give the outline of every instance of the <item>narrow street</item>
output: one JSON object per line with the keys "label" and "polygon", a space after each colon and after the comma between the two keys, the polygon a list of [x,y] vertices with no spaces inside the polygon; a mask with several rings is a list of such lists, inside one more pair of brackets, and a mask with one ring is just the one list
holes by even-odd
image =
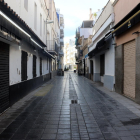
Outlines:
{"label": "narrow street", "polygon": [[25,102],[24,106],[21,105],[18,109],[14,109],[18,103],[14,105],[8,110],[0,116],[0,131],[2,132],[0,135],[0,140],[38,140],[42,139],[47,140],[53,140],[57,139],[64,140],[100,140],[140,140],[140,117],[139,117],[124,106],[108,95],[100,91],[94,87],[92,82],[89,80],[72,72],[65,72],[65,76],[63,77],[58,76],[54,79],[48,82],[34,92],[31,96],[30,94],[31,100],[26,101],[27,97],[20,100]]}

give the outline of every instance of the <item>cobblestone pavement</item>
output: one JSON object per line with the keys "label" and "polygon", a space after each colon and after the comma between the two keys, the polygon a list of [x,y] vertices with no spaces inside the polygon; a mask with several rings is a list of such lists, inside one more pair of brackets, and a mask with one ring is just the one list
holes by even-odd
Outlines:
{"label": "cobblestone pavement", "polygon": [[12,110],[9,117],[5,115],[6,111],[0,118],[0,128],[2,133],[0,135],[0,140],[57,140],[96,140],[140,140],[140,118],[135,114],[116,100],[111,97],[107,94],[97,89],[90,81],[83,77],[73,73],[65,73],[65,77],[56,77],[51,83],[44,85],[34,94],[32,94],[32,98],[24,103],[24,105],[17,109]]}

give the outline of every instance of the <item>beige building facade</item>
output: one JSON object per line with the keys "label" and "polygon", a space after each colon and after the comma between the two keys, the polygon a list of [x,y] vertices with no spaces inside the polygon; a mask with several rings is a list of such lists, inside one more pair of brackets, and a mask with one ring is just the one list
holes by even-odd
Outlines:
{"label": "beige building facade", "polygon": [[112,32],[114,36],[116,41],[115,54],[115,74],[116,78],[115,82],[116,82],[115,86],[116,92],[117,92],[126,96],[134,100],[139,103],[140,103],[140,81],[139,79],[140,75],[139,71],[140,67],[139,63],[140,57],[140,35],[139,37],[140,29],[140,22],[139,18],[140,14],[139,10],[140,6],[140,0],[136,0],[134,1],[128,0],[127,2],[127,6],[125,6],[125,0],[120,0],[118,1],[116,0],[113,5],[114,6],[115,18],[115,22],[114,31]]}

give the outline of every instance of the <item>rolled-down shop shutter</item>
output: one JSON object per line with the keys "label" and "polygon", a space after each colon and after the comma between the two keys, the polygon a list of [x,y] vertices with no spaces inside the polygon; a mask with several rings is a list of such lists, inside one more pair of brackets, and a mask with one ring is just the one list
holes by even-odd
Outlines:
{"label": "rolled-down shop shutter", "polygon": [[1,42],[0,43],[0,113],[4,111],[5,109],[9,107],[9,45],[5,43]]}
{"label": "rolled-down shop shutter", "polygon": [[133,41],[132,41],[128,43],[124,44],[124,93],[127,97],[128,96],[132,98],[135,98],[135,75],[136,59],[136,44],[134,39]]}

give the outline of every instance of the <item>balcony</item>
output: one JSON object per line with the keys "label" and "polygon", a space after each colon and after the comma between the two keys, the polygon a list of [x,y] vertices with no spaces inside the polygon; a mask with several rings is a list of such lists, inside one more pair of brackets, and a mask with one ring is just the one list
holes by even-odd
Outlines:
{"label": "balcony", "polygon": [[64,56],[64,54],[63,50],[60,50],[59,53],[60,57]]}
{"label": "balcony", "polygon": [[75,54],[75,58],[77,61],[78,57],[78,54],[76,52]]}
{"label": "balcony", "polygon": [[83,47],[82,45],[81,50],[85,50],[86,47],[88,47],[88,39],[84,39],[83,42]]}
{"label": "balcony", "polygon": [[60,29],[60,34],[64,34],[64,30],[62,29]]}
{"label": "balcony", "polygon": [[77,62],[80,58],[80,51],[76,53],[75,54],[75,58]]}
{"label": "balcony", "polygon": [[60,25],[63,24],[64,24],[64,18],[62,17],[60,17]]}
{"label": "balcony", "polygon": [[60,33],[60,38],[63,38],[64,37],[64,33],[62,33],[61,35]]}
{"label": "balcony", "polygon": [[64,26],[60,26],[60,30],[64,30]]}
{"label": "balcony", "polygon": [[64,28],[64,24],[60,24],[60,27]]}
{"label": "balcony", "polygon": [[64,42],[64,39],[62,38],[60,38],[60,42]]}
{"label": "balcony", "polygon": [[63,47],[64,46],[64,42],[60,42],[60,47]]}
{"label": "balcony", "polygon": [[58,47],[57,43],[53,40],[47,40],[47,51],[53,55],[57,55],[58,53]]}

